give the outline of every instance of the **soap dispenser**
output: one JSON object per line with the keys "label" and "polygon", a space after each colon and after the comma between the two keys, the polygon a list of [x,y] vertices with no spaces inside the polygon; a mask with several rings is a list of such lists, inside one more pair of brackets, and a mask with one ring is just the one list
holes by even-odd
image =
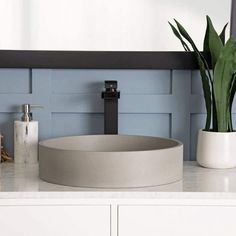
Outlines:
{"label": "soap dispenser", "polygon": [[15,163],[34,164],[38,163],[38,121],[33,121],[33,119],[31,111],[32,108],[42,108],[42,106],[38,105],[27,104],[23,104],[22,106],[22,110],[23,114],[21,118],[21,121],[15,121],[14,124],[14,159]]}

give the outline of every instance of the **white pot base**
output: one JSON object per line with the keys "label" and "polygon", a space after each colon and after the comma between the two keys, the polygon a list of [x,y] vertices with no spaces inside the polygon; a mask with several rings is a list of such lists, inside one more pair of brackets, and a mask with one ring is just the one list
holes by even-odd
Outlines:
{"label": "white pot base", "polygon": [[226,133],[218,132],[214,132],[199,130],[198,136],[197,155],[197,162],[202,166],[208,168],[214,168],[219,169],[232,168],[236,167],[236,132],[224,132]]}

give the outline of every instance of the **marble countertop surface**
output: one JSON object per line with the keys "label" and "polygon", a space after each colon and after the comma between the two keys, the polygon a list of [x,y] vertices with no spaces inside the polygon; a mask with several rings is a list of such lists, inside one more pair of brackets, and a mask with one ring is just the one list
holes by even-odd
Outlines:
{"label": "marble countertop surface", "polygon": [[151,198],[218,198],[236,199],[236,168],[222,170],[202,168],[195,162],[184,162],[184,169],[183,180],[171,184],[153,187],[144,188],[122,189],[105,189],[85,188],[71,187],[52,184],[46,182],[39,179],[38,174],[38,165],[24,165],[9,163],[4,163],[0,164],[0,199],[11,198],[100,198]]}

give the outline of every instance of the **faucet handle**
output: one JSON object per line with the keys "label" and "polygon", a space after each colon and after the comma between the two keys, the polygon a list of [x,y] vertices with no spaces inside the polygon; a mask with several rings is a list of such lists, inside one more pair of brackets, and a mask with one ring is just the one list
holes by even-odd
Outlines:
{"label": "faucet handle", "polygon": [[113,80],[106,80],[105,83],[105,87],[106,91],[113,91],[117,89],[117,81]]}
{"label": "faucet handle", "polygon": [[120,96],[120,91],[117,91],[117,81],[110,80],[106,80],[105,83],[105,91],[102,92],[102,96],[100,96],[104,99],[111,99],[118,98],[119,100]]}

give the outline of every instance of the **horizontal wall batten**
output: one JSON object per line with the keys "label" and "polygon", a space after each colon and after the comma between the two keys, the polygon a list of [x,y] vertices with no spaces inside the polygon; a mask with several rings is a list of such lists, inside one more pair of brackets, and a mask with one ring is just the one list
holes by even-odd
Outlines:
{"label": "horizontal wall batten", "polygon": [[[172,104],[174,104],[176,99],[173,95],[143,95],[141,94],[137,96],[135,95],[122,95],[119,101],[119,113],[150,113],[148,114],[157,113],[170,113],[174,110],[179,108],[175,108]],[[50,110],[53,112],[66,112],[87,113],[104,113],[104,100],[102,100],[100,94],[73,94],[71,95],[55,95],[51,96],[51,105]]]}
{"label": "horizontal wall batten", "polygon": [[198,67],[193,52],[168,52],[130,51],[46,51],[14,50],[0,50],[0,68],[60,68],[67,69],[71,68],[84,69],[197,69]]}

